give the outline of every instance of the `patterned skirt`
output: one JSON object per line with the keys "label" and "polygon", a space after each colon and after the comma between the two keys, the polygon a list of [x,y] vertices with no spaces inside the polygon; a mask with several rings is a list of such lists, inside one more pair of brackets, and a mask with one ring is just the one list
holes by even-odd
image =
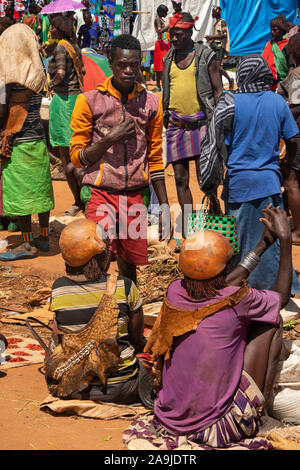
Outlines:
{"label": "patterned skirt", "polygon": [[201,155],[202,142],[207,133],[207,121],[204,113],[200,111],[201,112],[188,116],[179,116],[175,111],[170,110],[169,120],[166,137],[167,149],[167,160],[169,164],[180,160]]}
{"label": "patterned skirt", "polygon": [[262,415],[262,406],[264,401],[264,397],[251,377],[244,371],[243,371],[238,389],[234,397],[233,402],[228,412],[220,419],[215,423],[206,429],[194,434],[184,435],[174,435],[169,433],[153,414],[147,414],[132,422],[130,426],[123,434],[123,440],[130,450],[134,450],[138,448],[157,450],[208,450],[228,448],[258,450],[270,450],[273,448],[270,442],[262,438],[255,438],[259,424],[259,420]]}

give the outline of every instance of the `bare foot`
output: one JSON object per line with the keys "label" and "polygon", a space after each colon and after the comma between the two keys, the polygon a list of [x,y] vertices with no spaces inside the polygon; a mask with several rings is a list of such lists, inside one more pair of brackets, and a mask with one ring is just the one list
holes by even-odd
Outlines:
{"label": "bare foot", "polygon": [[67,216],[71,216],[72,217],[76,216],[79,212],[84,210],[84,205],[82,204],[73,204],[69,209],[65,211],[65,215]]}

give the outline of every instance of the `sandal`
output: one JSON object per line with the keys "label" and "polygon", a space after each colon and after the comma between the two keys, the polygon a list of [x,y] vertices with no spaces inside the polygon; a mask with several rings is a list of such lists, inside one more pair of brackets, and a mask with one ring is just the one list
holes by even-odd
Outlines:
{"label": "sandal", "polygon": [[8,251],[8,252],[0,254],[0,260],[3,261],[13,261],[21,259],[29,259],[34,258],[36,257],[36,253],[26,251],[19,253],[12,253],[12,251]]}
{"label": "sandal", "polygon": [[23,244],[16,248],[16,249],[5,252],[0,254],[0,261],[13,261],[21,259],[31,259],[36,257],[37,253],[37,248],[33,246],[28,243],[23,243]]}

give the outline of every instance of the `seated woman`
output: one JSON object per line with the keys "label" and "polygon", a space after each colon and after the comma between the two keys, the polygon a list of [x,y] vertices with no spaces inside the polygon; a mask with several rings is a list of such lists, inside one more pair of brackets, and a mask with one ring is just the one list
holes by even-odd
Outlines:
{"label": "seated woman", "polygon": [[[179,259],[179,265],[185,279],[173,281],[170,285],[160,313],[152,330],[145,349],[152,352],[154,362],[153,371],[155,388],[158,395],[154,403],[154,415],[147,415],[134,422],[123,434],[123,439],[131,450],[142,448],[162,450],[180,449],[181,443],[191,449],[225,448],[234,445],[264,449],[270,448],[270,443],[263,439],[250,443],[247,439],[254,438],[258,430],[259,421],[266,407],[275,376],[277,363],[281,350],[282,336],[280,308],[289,301],[292,275],[291,252],[291,233],[288,218],[283,210],[268,207],[264,211],[264,216],[261,220],[265,226],[263,237],[253,251],[249,252],[237,268],[228,275],[232,249],[227,239],[221,234],[211,231],[201,231],[191,236],[184,242]],[[243,281],[258,263],[261,255],[276,238],[280,239],[281,251],[280,265],[274,291],[250,289]]]}
{"label": "seated woman", "polygon": [[[146,341],[143,335],[144,325],[142,302],[135,284],[125,277],[107,275],[110,263],[109,241],[100,227],[90,220],[84,219],[77,219],[65,227],[61,234],[59,243],[62,255],[65,261],[67,276],[59,278],[53,283],[50,308],[54,313],[54,326],[52,339],[50,343],[50,352],[46,358],[45,365],[48,386],[51,393],[56,396],[72,399],[98,400],[128,405],[140,401],[139,392],[140,380],[146,370],[137,357],[137,353],[142,352]],[[110,360],[110,367],[104,370],[106,377],[105,383],[93,372],[101,369],[106,362],[106,352]],[[81,355],[84,347],[94,341],[98,342],[96,346],[90,350],[87,356]],[[72,363],[72,367],[61,373],[65,363],[70,361],[80,355],[79,363]],[[113,300],[107,307],[102,302],[108,290],[112,294]],[[69,338],[75,345],[75,350],[66,358]],[[85,343],[81,343],[83,334],[86,334]],[[107,337],[100,339],[107,329]],[[105,352],[100,346],[105,343]]]}

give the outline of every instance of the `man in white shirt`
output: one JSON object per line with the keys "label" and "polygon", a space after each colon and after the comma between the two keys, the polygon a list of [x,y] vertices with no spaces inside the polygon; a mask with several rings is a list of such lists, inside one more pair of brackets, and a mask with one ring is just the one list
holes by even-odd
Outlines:
{"label": "man in white shirt", "polygon": [[[83,17],[83,11],[85,10],[78,10],[74,13],[73,17],[76,22],[76,35],[77,37],[80,27],[84,24],[85,24]],[[87,8],[85,9],[89,9],[89,4],[87,1],[83,0],[81,3]],[[94,22],[95,21],[95,17],[92,13],[92,22]],[[81,1],[79,0],[74,0],[77,1]]]}

